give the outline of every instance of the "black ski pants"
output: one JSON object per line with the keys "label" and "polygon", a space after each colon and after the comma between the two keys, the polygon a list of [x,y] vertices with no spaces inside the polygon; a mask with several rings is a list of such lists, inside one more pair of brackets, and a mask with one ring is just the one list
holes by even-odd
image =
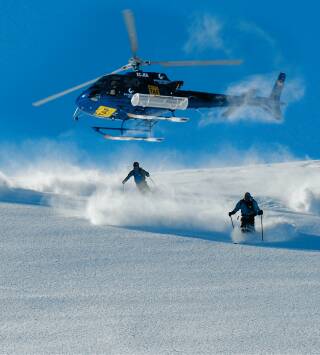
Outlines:
{"label": "black ski pants", "polygon": [[241,228],[248,228],[246,227],[254,228],[255,224],[255,216],[253,215],[242,215],[241,220]]}

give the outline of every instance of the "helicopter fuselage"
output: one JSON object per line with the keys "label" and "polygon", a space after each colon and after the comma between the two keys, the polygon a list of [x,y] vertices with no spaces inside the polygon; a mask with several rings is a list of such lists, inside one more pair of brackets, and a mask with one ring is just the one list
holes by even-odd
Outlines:
{"label": "helicopter fuselage", "polygon": [[[182,98],[186,98],[188,102],[187,109],[194,109],[208,107],[221,107],[230,106],[231,102],[227,95],[193,91],[180,90],[184,81],[170,81],[165,73],[130,72],[125,74],[113,74],[104,76],[80,95],[76,102],[79,110],[89,115],[100,118],[109,119],[125,119],[126,114],[162,115],[170,113],[170,116],[175,109],[169,105],[165,105],[162,107],[133,106],[132,101],[133,96],[138,93],[152,96]],[[238,105],[242,99],[241,97],[236,98],[232,101],[234,105]]]}
{"label": "helicopter fuselage", "polygon": [[[187,118],[175,116],[175,111],[180,110],[206,108],[227,108],[222,115],[229,118],[241,107],[245,105],[259,107],[268,112],[276,119],[281,119],[280,97],[285,79],[285,73],[280,73],[269,97],[262,97],[256,96],[256,92],[250,91],[237,96],[185,90],[181,90],[184,81],[170,81],[164,73],[151,73],[137,71],[124,74],[112,74],[103,76],[77,98],[77,109],[73,118],[78,119],[81,112],[97,118],[112,120],[122,120],[121,127],[92,127],[99,133],[103,134],[106,139],[130,139],[123,133],[131,131],[138,131],[150,134],[153,127],[157,122],[164,120],[175,122],[188,122]],[[125,128],[124,123],[132,120],[140,123],[134,128]],[[105,134],[105,130],[118,130],[122,137]],[[161,141],[161,139],[154,138],[134,137],[140,140]],[[141,129],[143,123],[146,129]]]}

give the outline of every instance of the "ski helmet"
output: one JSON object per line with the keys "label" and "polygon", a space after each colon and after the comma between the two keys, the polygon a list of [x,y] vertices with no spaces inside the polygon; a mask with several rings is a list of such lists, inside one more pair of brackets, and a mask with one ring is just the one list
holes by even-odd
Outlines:
{"label": "ski helmet", "polygon": [[246,192],[244,196],[244,198],[247,202],[248,201],[252,200],[252,197],[250,193],[248,192]]}
{"label": "ski helmet", "polygon": [[139,163],[138,162],[134,162],[133,165],[133,167],[139,167]]}

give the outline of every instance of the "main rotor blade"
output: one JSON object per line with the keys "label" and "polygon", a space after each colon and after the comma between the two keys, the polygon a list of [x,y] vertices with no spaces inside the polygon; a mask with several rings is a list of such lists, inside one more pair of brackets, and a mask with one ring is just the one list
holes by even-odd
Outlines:
{"label": "main rotor blade", "polygon": [[32,103],[32,105],[37,107],[42,105],[46,103],[54,100],[73,92],[91,84],[92,84],[100,78],[96,78],[91,80],[63,91],[53,95],[49,96],[45,98]]}
{"label": "main rotor blade", "polygon": [[129,38],[130,44],[131,49],[133,57],[135,57],[137,52],[138,47],[138,43],[136,30],[133,12],[131,10],[127,9],[122,11],[127,30]]}
{"label": "main rotor blade", "polygon": [[[90,80],[84,83],[78,85],[71,88],[45,98],[32,103],[33,106],[38,107],[44,104],[64,96],[75,91],[92,84],[102,77],[101,75],[100,77]],[[116,70],[109,74],[114,74],[120,72],[124,70],[127,70],[130,65],[126,65]]]}
{"label": "main rotor blade", "polygon": [[217,65],[221,66],[226,65],[240,65],[244,62],[241,60],[190,60],[186,61],[151,61],[150,64],[156,64],[161,65],[166,67],[185,66],[206,66]]}

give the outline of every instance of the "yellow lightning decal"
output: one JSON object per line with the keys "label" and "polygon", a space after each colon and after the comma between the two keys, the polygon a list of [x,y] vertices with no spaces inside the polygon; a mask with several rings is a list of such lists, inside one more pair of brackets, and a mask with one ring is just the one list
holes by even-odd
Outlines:
{"label": "yellow lightning decal", "polygon": [[112,116],[112,115],[116,110],[116,109],[105,106],[99,106],[95,112],[95,115],[99,117],[108,117]]}

